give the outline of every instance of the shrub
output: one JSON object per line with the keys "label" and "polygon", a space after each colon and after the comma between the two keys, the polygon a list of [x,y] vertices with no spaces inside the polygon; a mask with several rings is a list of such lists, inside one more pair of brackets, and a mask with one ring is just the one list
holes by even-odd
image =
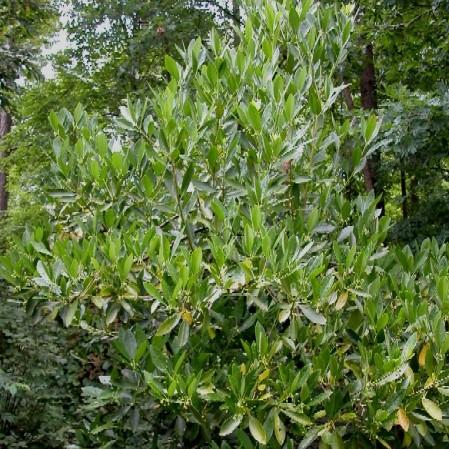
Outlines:
{"label": "shrub", "polygon": [[74,349],[79,339],[77,330],[62,330],[54,323],[34,327],[22,309],[13,302],[2,300],[0,308],[0,448],[14,449],[19,448],[35,449],[42,448],[62,448],[75,439],[77,423],[76,413],[81,401],[79,390],[79,385],[84,375],[81,363],[70,354],[81,353],[80,348]]}
{"label": "shrub", "polygon": [[246,2],[246,24],[234,49],[212,31],[208,47],[197,39],[182,53],[182,65],[168,56],[165,62],[172,81],[152,102],[127,103],[117,124],[124,132],[104,130],[81,108],[50,115],[57,137],[54,143],[54,170],[57,184],[51,214],[53,230],[36,229],[25,234],[17,249],[1,260],[1,272],[15,294],[23,297],[36,319],[47,315],[112,337],[115,353],[111,375],[100,378],[104,387],[84,389],[90,408],[99,408],[97,419],[89,422],[91,434],[99,435],[106,447],[144,444],[217,448],[266,446],[304,449],[319,444],[321,448],[423,447],[446,442],[447,369],[445,364],[449,341],[446,331],[448,312],[447,248],[426,240],[416,256],[407,248],[389,249],[382,244],[388,231],[388,219],[379,216],[373,196],[348,197],[348,183],[353,183],[373,145],[379,124],[373,116],[353,123],[339,121],[336,100],[343,87],[332,83],[344,57],[352,26],[349,8],[321,7],[311,0],[282,2],[255,0]]}

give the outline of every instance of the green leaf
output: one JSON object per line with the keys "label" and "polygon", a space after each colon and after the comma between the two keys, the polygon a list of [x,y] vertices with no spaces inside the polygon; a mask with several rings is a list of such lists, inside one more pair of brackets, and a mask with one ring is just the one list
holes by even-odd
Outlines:
{"label": "green leaf", "polygon": [[60,123],[58,115],[53,111],[51,111],[49,117],[49,121],[54,131],[57,132],[59,129]]}
{"label": "green leaf", "polygon": [[182,194],[186,192],[191,182],[194,171],[194,165],[191,163],[188,167],[184,175],[182,182],[181,188],[181,192]]}
{"label": "green leaf", "polygon": [[284,108],[284,115],[287,121],[292,121],[294,117],[295,113],[295,97],[291,94],[290,94],[285,103]]}
{"label": "green leaf", "polygon": [[156,380],[152,374],[147,372],[148,371],[144,371],[144,377],[147,384],[155,395],[157,397],[162,397],[164,393],[164,389],[162,385]]}
{"label": "green leaf", "polygon": [[401,359],[404,362],[408,361],[413,355],[417,342],[417,334],[415,331],[415,333],[411,335],[403,347]]}
{"label": "green leaf", "polygon": [[125,165],[125,160],[123,154],[119,152],[114,152],[111,157],[111,163],[115,170],[120,173],[124,171]]}
{"label": "green leaf", "polygon": [[74,110],[73,115],[74,118],[76,123],[78,124],[83,116],[84,110],[83,106],[79,103],[78,103]]}
{"label": "green leaf", "polygon": [[258,110],[254,103],[250,103],[248,107],[248,117],[251,125],[257,132],[261,131],[262,127],[262,123],[259,111]]}
{"label": "green leaf", "polygon": [[290,8],[289,15],[289,23],[293,30],[297,31],[299,27],[300,23],[300,17],[297,11],[294,2]]}
{"label": "green leaf", "polygon": [[224,221],[224,220],[226,216],[226,212],[221,202],[216,199],[211,200],[211,206],[212,210],[219,221]]}
{"label": "green leaf", "polygon": [[180,78],[180,74],[177,62],[170,56],[169,55],[165,55],[165,67],[172,77],[174,79],[178,82]]}
{"label": "green leaf", "polygon": [[51,256],[52,254],[45,246],[42,242],[32,241],[31,240],[31,244],[36,251],[42,254],[48,255]]}
{"label": "green leaf", "polygon": [[191,271],[193,275],[197,275],[200,271],[201,270],[202,258],[202,251],[201,247],[198,247],[192,252],[190,266]]}
{"label": "green leaf", "polygon": [[295,412],[290,410],[284,409],[280,411],[287,416],[294,422],[303,426],[309,426],[313,423],[312,422],[306,415]]}
{"label": "green leaf", "polygon": [[178,340],[179,348],[183,348],[188,342],[190,333],[190,324],[183,320],[179,328],[178,336]]}
{"label": "green leaf", "polygon": [[364,137],[366,144],[369,144],[376,136],[380,127],[380,122],[378,122],[377,118],[374,114],[369,117],[364,124]]}
{"label": "green leaf", "polygon": [[285,440],[286,436],[286,429],[284,424],[280,418],[278,413],[277,412],[274,416],[274,431],[276,439],[281,446],[282,446]]}
{"label": "green leaf", "polygon": [[313,428],[307,433],[301,441],[298,447],[298,449],[305,449],[307,448],[318,438],[319,430],[318,428]]}
{"label": "green leaf", "polygon": [[134,260],[133,254],[129,254],[125,260],[123,260],[121,267],[121,280],[124,281],[128,276],[131,270]]}
{"label": "green leaf", "polygon": [[322,111],[322,104],[315,87],[312,87],[309,92],[309,101],[308,99],[309,106],[314,115],[319,115]]}
{"label": "green leaf", "polygon": [[254,446],[250,438],[249,437],[243,430],[239,429],[238,429],[236,433],[241,446],[244,448],[242,449],[254,449]]}
{"label": "green leaf", "polygon": [[331,449],[345,449],[344,446],[344,442],[341,436],[340,435],[337,431],[331,432],[327,431],[323,433],[322,432],[321,437],[322,441],[326,444],[330,446]]}
{"label": "green leaf", "polygon": [[[125,106],[122,106],[119,108],[121,115],[125,121],[133,125],[135,125],[135,122],[133,117],[131,113],[129,108]],[[131,128],[129,129],[134,129],[132,128]]]}
{"label": "green leaf", "polygon": [[40,276],[47,284],[51,284],[52,282],[49,276],[48,271],[44,263],[40,260],[39,260],[36,265],[36,270]]}
{"label": "green leaf", "polygon": [[255,417],[251,416],[249,418],[249,426],[250,432],[254,439],[261,444],[264,445],[267,443],[267,437],[266,432],[263,426]]}
{"label": "green leaf", "polygon": [[115,347],[126,359],[130,360],[134,360],[137,348],[137,342],[135,337],[131,330],[128,329],[126,330],[122,327],[119,332],[119,336],[114,342]]}
{"label": "green leaf", "polygon": [[69,327],[73,320],[78,309],[78,301],[75,301],[70,304],[65,306],[61,309],[60,315],[62,320],[65,327]]}
{"label": "green leaf", "polygon": [[306,318],[310,321],[315,324],[321,325],[325,325],[327,321],[325,317],[321,314],[317,312],[310,307],[304,304],[299,304],[299,307]]}
{"label": "green leaf", "polygon": [[408,367],[408,363],[404,363],[396,369],[387,374],[379,379],[375,384],[375,385],[380,386],[382,386],[395,381],[402,377],[406,371]]}
{"label": "green leaf", "polygon": [[170,333],[177,325],[180,321],[181,315],[180,313],[176,313],[170,317],[165,320],[160,326],[157,331],[155,335],[158,336],[163,336]]}
{"label": "green leaf", "polygon": [[237,429],[241,422],[243,418],[243,415],[236,415],[226,420],[222,425],[220,429],[219,435],[223,437],[228,435],[234,432],[235,429]]}
{"label": "green leaf", "polygon": [[422,404],[427,413],[434,419],[438,421],[442,421],[442,411],[440,407],[434,402],[424,397],[422,399]]}
{"label": "green leaf", "polygon": [[151,343],[150,347],[150,351],[151,359],[155,367],[161,371],[165,371],[167,368],[168,361],[166,356],[161,348]]}
{"label": "green leaf", "polygon": [[100,133],[96,135],[95,141],[96,147],[99,153],[103,156],[107,154],[109,147],[107,138],[105,134],[104,133]]}
{"label": "green leaf", "polygon": [[118,313],[119,312],[121,308],[119,304],[113,303],[114,304],[109,304],[106,315],[105,321],[107,325],[109,325],[113,322],[114,322],[117,317]]}

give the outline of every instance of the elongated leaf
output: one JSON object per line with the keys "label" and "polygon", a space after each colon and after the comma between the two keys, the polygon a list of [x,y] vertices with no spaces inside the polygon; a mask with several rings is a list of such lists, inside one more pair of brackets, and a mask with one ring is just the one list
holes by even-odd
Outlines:
{"label": "elongated leaf", "polygon": [[69,327],[72,322],[78,309],[78,301],[74,301],[74,302],[68,305],[64,306],[60,313],[63,322],[65,327]]}
{"label": "elongated leaf", "polygon": [[406,371],[408,367],[408,363],[405,363],[399,367],[398,368],[379,379],[375,384],[379,386],[382,386],[395,381],[402,377]]}
{"label": "elongated leaf", "polygon": [[129,360],[133,360],[135,356],[137,348],[137,342],[134,335],[130,329],[126,330],[121,327],[118,338],[114,343],[115,348],[126,358]]}
{"label": "elongated leaf", "polygon": [[254,449],[254,446],[250,438],[243,430],[239,429],[238,429],[236,433],[239,441],[243,449]]}
{"label": "elongated leaf", "polygon": [[167,55],[165,57],[165,67],[172,77],[174,79],[177,81],[179,80],[180,76],[178,65],[174,59],[171,56]]}
{"label": "elongated leaf", "polygon": [[267,437],[266,432],[263,426],[255,417],[251,416],[250,415],[249,422],[249,427],[251,434],[255,440],[261,444],[265,445],[267,442]]}
{"label": "elongated leaf", "polygon": [[285,409],[281,409],[282,413],[289,417],[292,421],[296,423],[304,426],[308,426],[312,424],[312,422],[306,415],[294,412],[290,410]]}
{"label": "elongated leaf", "polygon": [[405,432],[408,432],[410,423],[409,419],[404,409],[400,408],[399,408],[397,413],[397,417],[399,425],[402,427]]}
{"label": "elongated leaf", "polygon": [[114,322],[117,317],[118,313],[120,310],[120,305],[115,303],[109,305],[107,310],[106,317],[105,321],[107,325],[112,324],[110,323]]}
{"label": "elongated leaf", "polygon": [[337,311],[342,309],[346,304],[348,299],[348,292],[346,291],[340,294],[336,303],[335,308]]}
{"label": "elongated leaf", "polygon": [[422,398],[422,404],[427,413],[434,419],[438,421],[442,421],[442,412],[440,407],[434,402],[433,401],[426,398]]}
{"label": "elongated leaf", "polygon": [[31,241],[31,244],[36,251],[43,254],[51,256],[52,255],[51,253],[45,246],[42,242]]}
{"label": "elongated leaf", "polygon": [[168,334],[176,327],[179,322],[181,317],[181,313],[178,313],[166,319],[160,326],[155,335],[158,336],[162,336]]}
{"label": "elongated leaf", "polygon": [[298,449],[305,449],[309,447],[318,437],[319,430],[318,428],[314,428],[309,431],[301,441],[298,447]]}
{"label": "elongated leaf", "polygon": [[416,347],[417,341],[417,333],[413,333],[415,334],[412,334],[404,345],[402,354],[401,358],[404,362],[408,360],[413,356],[415,347]]}
{"label": "elongated leaf", "polygon": [[418,360],[419,364],[420,367],[424,367],[426,364],[426,359],[427,353],[430,347],[430,346],[427,342],[422,348],[419,354]]}
{"label": "elongated leaf", "polygon": [[321,314],[317,312],[307,305],[303,304],[300,304],[299,307],[306,318],[310,321],[315,324],[321,325],[325,325],[326,323],[326,318]]}
{"label": "elongated leaf", "polygon": [[235,429],[237,429],[241,422],[244,416],[240,415],[236,415],[226,420],[221,427],[219,432],[220,436],[225,436],[230,434],[234,432]]}
{"label": "elongated leaf", "polygon": [[202,259],[202,249],[199,247],[192,252],[190,266],[192,274],[196,275],[200,272]]}
{"label": "elongated leaf", "polygon": [[182,181],[181,188],[181,194],[183,194],[188,188],[192,179],[192,178],[194,171],[194,165],[192,164],[190,164],[185,173]]}
{"label": "elongated leaf", "polygon": [[274,431],[276,439],[281,446],[282,446],[285,440],[286,436],[286,429],[284,424],[277,413],[274,416]]}

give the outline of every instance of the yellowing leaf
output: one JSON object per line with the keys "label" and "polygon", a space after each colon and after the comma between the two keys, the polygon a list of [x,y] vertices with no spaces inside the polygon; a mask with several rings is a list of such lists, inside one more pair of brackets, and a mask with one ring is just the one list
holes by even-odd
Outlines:
{"label": "yellowing leaf", "polygon": [[279,312],[278,319],[280,323],[283,323],[288,320],[291,314],[291,310],[289,309],[284,309]]}
{"label": "yellowing leaf", "polygon": [[267,369],[265,371],[260,374],[258,378],[259,382],[261,382],[267,378],[268,378],[268,377],[270,373],[270,371],[271,370]]}
{"label": "yellowing leaf", "polygon": [[276,439],[281,446],[282,446],[285,440],[286,436],[286,431],[285,426],[277,413],[276,413],[274,417],[274,431]]}
{"label": "yellowing leaf", "polygon": [[182,313],[182,320],[191,325],[193,321],[193,318],[191,312],[187,310],[184,310]]}
{"label": "yellowing leaf", "polygon": [[346,304],[348,299],[348,292],[346,291],[340,294],[336,303],[335,307],[337,311],[342,309]]}
{"label": "yellowing leaf", "polygon": [[255,440],[261,444],[265,445],[267,442],[267,437],[266,432],[263,426],[257,419],[252,416],[250,416],[249,421],[249,427],[251,434]]}
{"label": "yellowing leaf", "polygon": [[422,348],[419,354],[418,362],[420,367],[424,367],[426,363],[426,356],[430,346],[427,342]]}
{"label": "yellowing leaf", "polygon": [[397,414],[397,419],[399,424],[405,432],[408,432],[409,427],[410,423],[409,419],[404,409],[400,408],[399,407]]}
{"label": "yellowing leaf", "polygon": [[207,329],[209,337],[209,338],[214,339],[216,337],[216,333],[214,328],[210,326],[208,326]]}
{"label": "yellowing leaf", "polygon": [[426,381],[424,387],[426,389],[432,388],[435,383],[435,376],[433,373]]}
{"label": "yellowing leaf", "polygon": [[422,398],[422,404],[426,412],[434,419],[438,421],[442,421],[442,412],[439,406],[434,402],[426,398]]}

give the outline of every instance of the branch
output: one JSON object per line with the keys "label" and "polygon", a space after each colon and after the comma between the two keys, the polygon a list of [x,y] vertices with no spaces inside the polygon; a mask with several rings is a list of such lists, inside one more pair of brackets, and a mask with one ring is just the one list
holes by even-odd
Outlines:
{"label": "branch", "polygon": [[205,3],[212,6],[217,8],[220,11],[226,16],[231,19],[236,23],[240,25],[244,25],[240,18],[234,13],[227,8],[223,6],[216,1],[212,0],[212,1],[203,0],[199,3]]}

